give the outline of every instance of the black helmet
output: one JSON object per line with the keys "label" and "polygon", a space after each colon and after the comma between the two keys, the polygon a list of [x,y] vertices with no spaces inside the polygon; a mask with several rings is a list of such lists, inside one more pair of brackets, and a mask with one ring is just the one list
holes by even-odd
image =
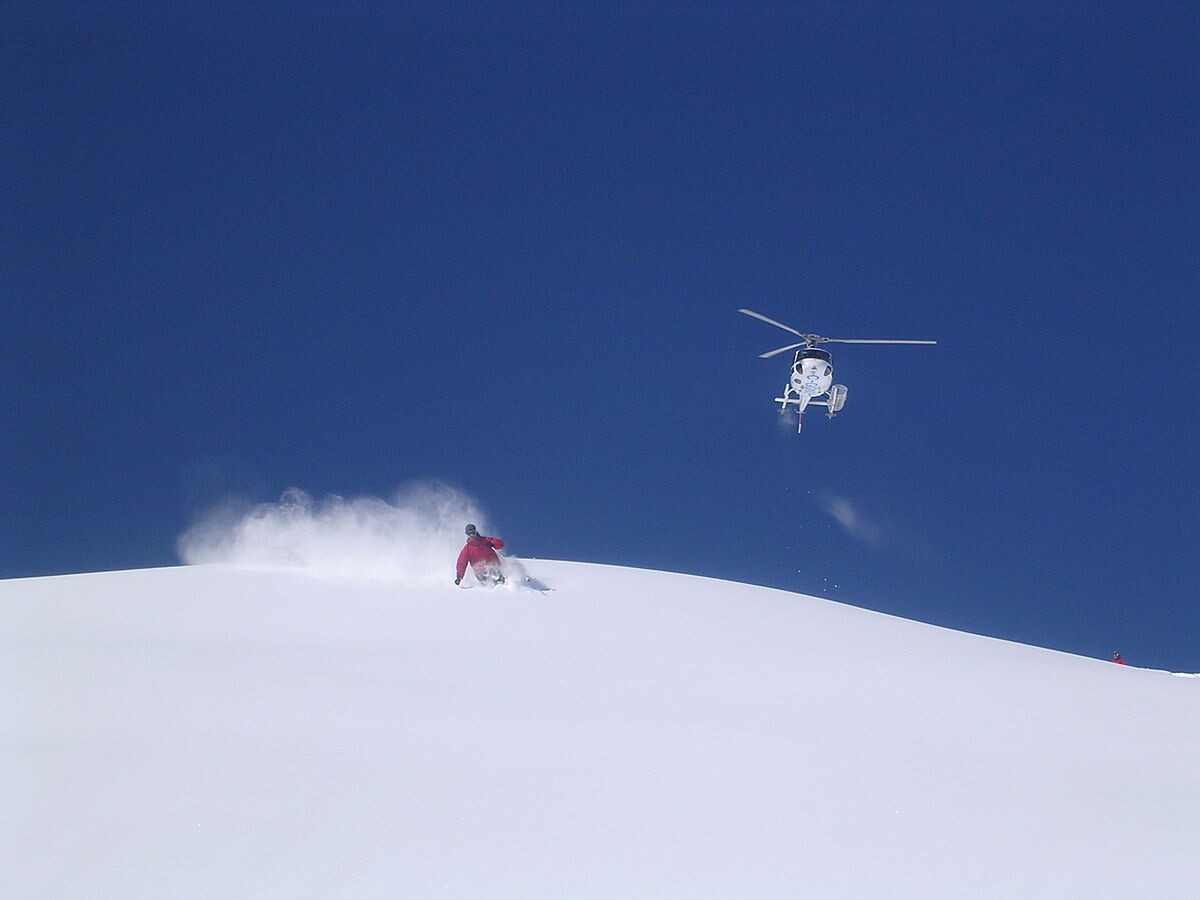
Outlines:
{"label": "black helmet", "polygon": [[467,524],[465,529],[465,533],[469,536],[477,533],[476,525],[472,524]]}

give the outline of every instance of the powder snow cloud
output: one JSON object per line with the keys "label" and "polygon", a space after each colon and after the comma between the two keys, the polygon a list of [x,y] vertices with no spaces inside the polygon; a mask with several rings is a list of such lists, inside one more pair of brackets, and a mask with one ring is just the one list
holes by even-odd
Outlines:
{"label": "powder snow cloud", "polygon": [[846,532],[853,537],[873,546],[883,546],[886,530],[882,524],[868,519],[848,498],[837,496],[829,496],[822,499],[821,503],[826,512],[830,514]]}
{"label": "powder snow cloud", "polygon": [[818,499],[819,504],[842,528],[852,538],[876,549],[898,551],[910,557],[927,559],[936,556],[928,540],[914,527],[897,522],[889,518],[864,511],[861,505],[844,496],[830,494]]}
{"label": "powder snow cloud", "polygon": [[462,545],[464,524],[472,522],[488,534],[487,518],[475,501],[463,492],[438,482],[420,482],[403,487],[390,502],[372,496],[347,499],[334,495],[317,500],[301,489],[291,487],[277,502],[253,505],[233,501],[207,514],[180,537],[176,547],[184,564],[222,564],[250,568],[300,568],[321,576],[391,581],[412,585],[442,583],[452,577],[454,562]]}

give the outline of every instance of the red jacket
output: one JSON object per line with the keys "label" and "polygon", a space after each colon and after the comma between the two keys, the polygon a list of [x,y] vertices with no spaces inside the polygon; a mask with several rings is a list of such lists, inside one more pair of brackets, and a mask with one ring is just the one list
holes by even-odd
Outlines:
{"label": "red jacket", "polygon": [[464,576],[467,563],[477,572],[492,566],[499,566],[499,558],[494,550],[504,548],[504,541],[495,537],[489,537],[477,534],[468,539],[460,553],[457,562],[456,577],[460,579]]}

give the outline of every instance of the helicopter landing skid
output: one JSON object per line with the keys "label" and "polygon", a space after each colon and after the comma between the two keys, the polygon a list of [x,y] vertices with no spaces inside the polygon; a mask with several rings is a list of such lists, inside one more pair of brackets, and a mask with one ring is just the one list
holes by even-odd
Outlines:
{"label": "helicopter landing skid", "polygon": [[797,408],[798,420],[797,434],[801,432],[803,413],[808,406],[824,406],[827,410],[826,417],[832,419],[843,406],[846,398],[846,388],[841,385],[834,385],[831,394],[826,395],[827,399],[818,399],[812,398],[804,399],[789,388],[785,392],[784,396],[774,398],[776,403],[780,403],[780,415],[786,413],[789,405],[793,405]]}
{"label": "helicopter landing skid", "polygon": [[789,386],[782,397],[776,397],[775,401],[780,404],[779,414],[783,415],[787,412],[789,406],[795,406],[797,414],[797,433],[802,433],[803,415],[807,405],[828,405],[821,401],[802,397],[792,391]]}

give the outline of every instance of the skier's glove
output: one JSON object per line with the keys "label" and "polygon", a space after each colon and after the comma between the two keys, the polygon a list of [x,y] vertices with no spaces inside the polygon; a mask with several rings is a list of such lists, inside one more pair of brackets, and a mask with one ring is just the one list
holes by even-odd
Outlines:
{"label": "skier's glove", "polygon": [[461,579],[460,578],[456,578],[454,583],[457,585],[459,585],[461,581]]}

